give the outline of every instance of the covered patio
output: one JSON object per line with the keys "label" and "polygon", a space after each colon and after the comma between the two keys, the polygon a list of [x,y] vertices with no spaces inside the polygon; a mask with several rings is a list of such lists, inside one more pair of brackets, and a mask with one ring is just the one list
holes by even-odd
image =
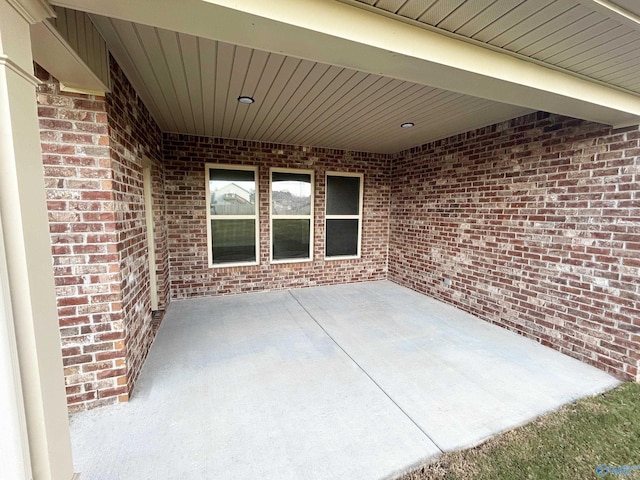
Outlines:
{"label": "covered patio", "polygon": [[[307,0],[127,0],[0,0],[0,383],[7,386],[0,394],[0,450],[7,453],[2,475],[28,480],[75,480],[81,479],[238,477],[373,478],[392,476],[445,450],[471,445],[566,402],[640,377],[640,9],[632,0]],[[158,339],[153,319],[166,311]],[[72,456],[69,413],[72,417],[75,451]]]}
{"label": "covered patio", "polygon": [[172,302],[140,376],[135,395],[130,402],[73,416],[71,424],[75,470],[90,480],[202,478],[267,479],[389,479],[446,451],[472,446],[497,433],[519,425],[575,399],[608,390],[620,382],[597,369],[433,299],[388,281],[381,281],[178,301]]}

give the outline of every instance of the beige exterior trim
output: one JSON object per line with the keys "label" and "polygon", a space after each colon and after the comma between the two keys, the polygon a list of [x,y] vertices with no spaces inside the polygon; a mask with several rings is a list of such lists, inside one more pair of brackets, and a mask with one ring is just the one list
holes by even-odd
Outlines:
{"label": "beige exterior trim", "polygon": [[[395,21],[400,21],[416,27],[430,31],[465,43],[492,51],[503,55],[507,55],[520,60],[540,66],[542,68],[550,69],[592,83],[616,90],[626,94],[636,96],[635,92],[591,78],[551,64],[546,63],[537,59],[530,57],[464,36],[456,33],[445,30],[439,29],[428,24],[400,16],[361,2],[357,0],[337,0],[343,3],[359,8],[378,15],[382,15]],[[594,9],[605,11],[605,7],[600,6],[597,9],[594,5]],[[587,0],[587,2],[596,2],[599,0]]]}
{"label": "beige exterior trim", "polygon": [[109,55],[106,43],[87,14],[62,8],[55,7],[56,18],[48,19],[31,27],[32,46],[34,59],[61,82],[72,88],[80,89],[84,93],[94,94],[99,91],[101,96],[110,89]]}
{"label": "beige exterior trim", "polygon": [[[359,173],[336,171],[325,171],[325,212],[324,216],[325,234],[325,251],[324,260],[331,261],[355,259],[361,258],[362,248],[362,236],[364,205],[364,173]],[[334,215],[327,213],[328,195],[328,176],[351,177],[359,179],[359,205],[357,214],[349,215]],[[357,250],[356,255],[346,256],[327,256],[326,252],[327,220],[331,219],[349,219],[358,220],[358,227]]]}
{"label": "beige exterior trim", "polygon": [[[259,167],[253,166],[207,163],[206,162],[204,171],[206,207],[207,239],[208,268],[225,268],[234,267],[255,266],[260,264],[260,219],[259,186]],[[213,237],[211,225],[212,220],[217,217],[211,214],[211,203],[210,172],[212,169],[235,170],[240,170],[253,172],[255,184],[255,210],[253,215],[225,215],[216,218],[231,220],[235,219],[246,220],[253,220],[255,231],[255,261],[249,262],[226,263],[214,264],[212,247]]]}
{"label": "beige exterior trim", "polygon": [[0,0],[0,54],[5,59],[0,66],[0,215],[2,219],[2,240],[6,253],[6,273],[23,394],[32,476],[39,480],[71,479],[73,475],[70,436],[66,405],[49,232],[35,92],[33,80],[22,73],[32,64],[29,24],[22,13],[14,8],[15,2]]}
{"label": "beige exterior trim", "polygon": [[[109,80],[107,74],[104,81],[87,65],[81,55],[74,49],[50,21],[46,20],[40,23],[31,26],[31,40],[34,60],[59,80],[68,86],[83,91],[80,93],[88,93],[102,95],[109,90]],[[104,63],[108,65],[106,49],[104,53]]]}
{"label": "beige exterior trim", "polygon": [[0,54],[0,66],[6,66],[6,68],[12,71],[34,86],[38,86],[41,82],[31,73],[22,68],[16,63],[11,60],[8,56]]}
{"label": "beige exterior trim", "polygon": [[[313,262],[315,251],[315,193],[316,189],[315,182],[315,170],[311,169],[280,168],[275,167],[269,168],[269,218],[270,240],[269,249],[270,253],[269,260],[271,264],[305,263],[309,262]],[[307,215],[291,215],[274,213],[273,188],[273,173],[285,173],[310,175],[310,213]],[[305,258],[274,259],[274,220],[309,220],[309,256]]]}
{"label": "beige exterior trim", "polygon": [[77,93],[86,95],[103,96],[105,95],[105,91],[101,90],[93,90],[82,88],[76,88],[68,86],[61,82],[60,83],[60,92]]}
{"label": "beige exterior trim", "polygon": [[157,276],[156,271],[155,237],[154,230],[153,201],[152,167],[152,163],[147,159],[143,159],[143,179],[146,229],[147,237],[148,263],[150,282],[150,302],[152,311],[158,310]]}
{"label": "beige exterior trim", "polygon": [[621,7],[607,0],[582,0],[582,2],[595,10],[600,12],[607,16],[613,16],[626,25],[640,32],[640,16]]}
{"label": "beige exterior trim", "polygon": [[55,17],[55,12],[46,0],[6,0],[22,17],[26,21],[31,24],[38,23],[46,18]]}
{"label": "beige exterior trim", "polygon": [[0,424],[4,426],[0,439],[0,449],[3,453],[3,474],[10,478],[25,480],[30,479],[32,474],[31,470],[28,438],[19,364],[9,286],[9,280],[7,274],[6,255],[4,246],[2,220],[0,215],[0,385],[4,385],[0,390]]}

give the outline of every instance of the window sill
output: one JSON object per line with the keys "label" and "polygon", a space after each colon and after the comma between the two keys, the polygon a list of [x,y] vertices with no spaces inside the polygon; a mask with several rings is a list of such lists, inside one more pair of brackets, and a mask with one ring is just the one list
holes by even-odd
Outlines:
{"label": "window sill", "polygon": [[208,268],[213,269],[235,268],[241,267],[245,267],[258,266],[260,262],[251,262],[249,263],[245,262],[243,263],[235,263],[213,264],[209,264]]}
{"label": "window sill", "polygon": [[282,264],[303,263],[309,263],[313,262],[313,258],[305,258],[303,259],[289,259],[277,260],[271,259],[270,263],[274,265]]}
{"label": "window sill", "polygon": [[361,255],[354,255],[352,256],[339,256],[325,257],[324,260],[327,261],[333,261],[348,260],[361,259]]}

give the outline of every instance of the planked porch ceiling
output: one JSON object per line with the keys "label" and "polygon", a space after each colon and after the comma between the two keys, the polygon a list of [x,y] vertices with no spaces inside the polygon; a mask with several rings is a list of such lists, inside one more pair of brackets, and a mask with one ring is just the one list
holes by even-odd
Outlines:
{"label": "planked porch ceiling", "polygon": [[[163,131],[289,144],[310,145],[358,151],[393,153],[437,139],[523,115],[532,109],[349,68],[228,43],[100,15],[92,14],[92,20],[107,42],[110,49]],[[617,0],[616,11],[602,7],[600,0],[343,0],[347,4],[477,45],[640,96],[640,25],[637,21],[640,8],[635,0]],[[244,106],[235,100],[241,95],[251,95],[257,102]],[[416,126],[409,129],[399,128],[402,122],[414,122]]]}

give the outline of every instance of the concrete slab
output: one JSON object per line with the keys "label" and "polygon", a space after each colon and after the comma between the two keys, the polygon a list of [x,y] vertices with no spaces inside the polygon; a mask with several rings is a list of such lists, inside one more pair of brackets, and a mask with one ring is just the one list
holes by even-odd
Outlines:
{"label": "concrete slab", "polygon": [[573,400],[605,391],[619,384],[615,378],[599,370],[514,333],[490,324],[456,308],[389,282],[377,282],[297,290],[291,292],[318,323],[434,442],[443,452],[473,446],[502,431],[513,428]]}
{"label": "concrete slab", "polygon": [[611,388],[619,382],[606,374],[528,340],[390,282],[370,283],[172,302],[129,403],[74,415],[71,424],[75,465],[84,480],[225,478],[244,479],[379,479],[392,477],[446,450],[475,444],[496,432],[516,426],[566,402]]}
{"label": "concrete slab", "polygon": [[437,448],[314,322],[287,291],[262,294],[174,302],[166,315],[131,401],[127,404],[74,416],[72,423],[76,468],[85,480],[230,478],[239,479],[369,479],[390,476],[439,453]]}

